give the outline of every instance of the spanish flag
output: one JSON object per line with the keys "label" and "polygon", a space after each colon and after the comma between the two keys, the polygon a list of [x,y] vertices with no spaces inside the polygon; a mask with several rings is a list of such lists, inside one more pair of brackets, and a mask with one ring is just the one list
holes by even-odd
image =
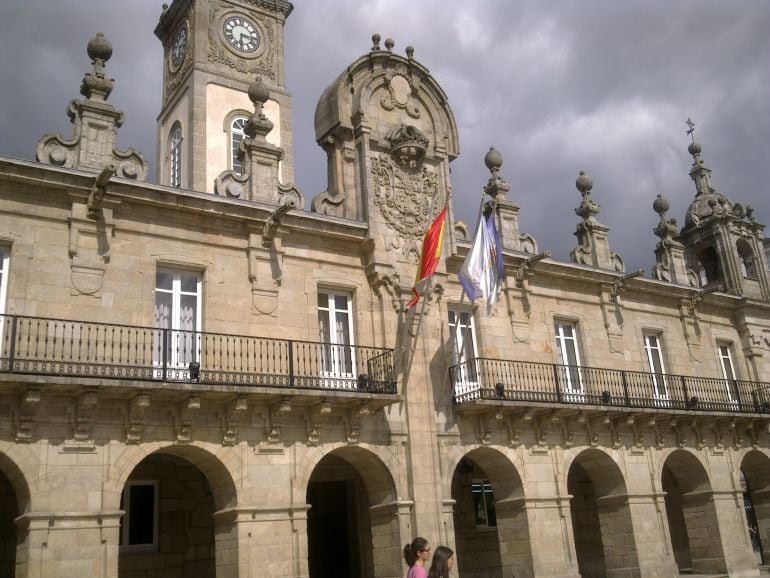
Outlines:
{"label": "spanish flag", "polygon": [[413,306],[419,301],[420,295],[419,291],[423,289],[424,283],[435,271],[441,256],[443,247],[443,239],[447,209],[446,205],[430,226],[425,235],[419,264],[414,287],[412,291],[412,298],[407,304],[408,308]]}

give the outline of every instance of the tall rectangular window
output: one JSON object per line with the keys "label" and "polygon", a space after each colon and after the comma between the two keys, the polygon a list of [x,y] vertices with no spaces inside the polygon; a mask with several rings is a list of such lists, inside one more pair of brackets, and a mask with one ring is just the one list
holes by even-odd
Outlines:
{"label": "tall rectangular window", "polygon": [[474,508],[477,529],[491,529],[497,527],[493,490],[489,480],[484,480],[473,482],[471,488],[473,498]]}
{"label": "tall rectangular window", "polygon": [[0,246],[0,315],[5,313],[6,302],[7,294],[8,276],[10,256],[10,250],[6,247]]}
{"label": "tall rectangular window", "polygon": [[644,347],[650,371],[654,397],[660,399],[668,399],[668,394],[665,376],[665,371],[661,341],[659,334],[649,333],[644,333]]}
{"label": "tall rectangular window", "polygon": [[456,367],[455,376],[455,395],[459,396],[473,393],[477,397],[480,384],[478,375],[477,360],[477,349],[474,318],[471,310],[463,310],[449,307],[448,312],[448,322],[452,349],[451,354],[451,365]]}
{"label": "tall rectangular window", "polygon": [[555,321],[555,327],[556,347],[558,355],[558,363],[563,366],[562,370],[560,374],[562,381],[562,387],[565,392],[569,394],[583,394],[582,375],[580,369],[581,364],[580,359],[577,328],[575,323],[567,321]]}
{"label": "tall rectangular window", "polygon": [[158,547],[158,481],[127,481],[121,499],[121,508],[125,513],[121,520],[120,537],[121,547],[142,550],[152,550]]}
{"label": "tall rectangular window", "polygon": [[154,347],[154,360],[157,364],[165,361],[169,367],[186,368],[192,362],[199,361],[200,347],[202,288],[201,275],[194,272],[165,269],[157,269],[156,274],[155,297],[155,328],[162,331],[157,331],[158,346]]}
{"label": "tall rectangular window", "polygon": [[353,386],[351,379],[355,377],[355,359],[353,345],[352,311],[351,307],[352,297],[347,293],[328,290],[319,290],[317,306],[319,329],[319,340],[321,344],[321,370],[324,376],[346,378],[347,382],[330,381],[327,385],[334,386]]}
{"label": "tall rectangular window", "polygon": [[8,280],[10,255],[10,250],[6,247],[0,246],[0,355],[6,355],[9,348],[5,346],[4,337],[9,334],[4,330],[9,321],[5,318]]}
{"label": "tall rectangular window", "polygon": [[732,358],[730,344],[724,343],[718,344],[718,353],[720,365],[729,401],[733,403],[738,401],[737,386],[737,379]]}

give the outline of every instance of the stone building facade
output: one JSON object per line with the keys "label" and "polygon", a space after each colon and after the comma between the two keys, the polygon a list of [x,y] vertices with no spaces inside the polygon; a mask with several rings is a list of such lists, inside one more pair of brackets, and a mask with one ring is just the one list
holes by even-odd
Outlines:
{"label": "stone building facade", "polygon": [[[397,577],[406,574],[400,549],[417,534],[454,549],[458,560],[454,574],[466,578],[527,577],[667,577],[685,573],[757,576],[770,540],[770,452],[767,427],[770,408],[770,281],[761,226],[751,210],[715,191],[698,142],[689,144],[695,193],[681,230],[669,216],[665,198],[654,199],[659,239],[651,276],[629,271],[611,245],[588,174],[577,176],[577,244],[568,263],[554,259],[517,226],[519,208],[509,194],[499,152],[488,152],[487,210],[493,210],[503,246],[504,278],[499,300],[491,310],[463,298],[457,276],[473,234],[452,216],[449,163],[459,154],[458,132],[446,95],[410,49],[402,56],[380,37],[322,93],[316,112],[316,139],[328,156],[329,188],[310,199],[294,184],[290,94],[283,82],[283,25],[293,6],[284,0],[173,0],[155,28],[165,54],[162,110],[158,120],[158,184],[147,183],[148,164],[141,152],[115,148],[123,115],[107,101],[114,82],[106,71],[113,47],[99,34],[87,46],[92,66],[69,110],[74,135],[43,135],[34,162],[0,157],[0,575],[23,577]],[[407,310],[423,233],[445,202],[450,208],[442,261],[419,305]]]}

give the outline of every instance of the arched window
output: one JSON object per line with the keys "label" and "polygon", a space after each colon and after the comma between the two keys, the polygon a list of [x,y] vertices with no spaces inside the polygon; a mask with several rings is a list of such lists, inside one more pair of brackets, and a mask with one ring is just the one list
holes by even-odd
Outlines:
{"label": "arched window", "polygon": [[181,127],[177,124],[172,130],[170,141],[170,185],[173,187],[181,187],[181,183],[182,137]]}
{"label": "arched window", "polygon": [[744,239],[739,239],[736,244],[737,250],[741,260],[741,270],[744,277],[754,279],[758,279],[756,257],[750,243]]}
{"label": "arched window", "polygon": [[232,171],[238,175],[242,175],[244,171],[243,163],[238,153],[240,144],[245,137],[244,129],[248,118],[239,116],[234,118],[231,122],[230,127],[230,140],[231,162]]}
{"label": "arched window", "polygon": [[715,249],[709,246],[702,250],[698,255],[701,283],[703,285],[719,280],[721,276],[720,271],[719,259]]}

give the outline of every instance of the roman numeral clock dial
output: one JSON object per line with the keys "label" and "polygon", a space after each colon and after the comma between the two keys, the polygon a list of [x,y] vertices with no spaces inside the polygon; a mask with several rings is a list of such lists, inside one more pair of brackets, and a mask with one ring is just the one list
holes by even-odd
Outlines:
{"label": "roman numeral clock dial", "polygon": [[241,52],[248,53],[256,51],[260,44],[260,36],[255,25],[245,18],[238,16],[234,16],[226,19],[224,23],[224,37],[231,47]]}

